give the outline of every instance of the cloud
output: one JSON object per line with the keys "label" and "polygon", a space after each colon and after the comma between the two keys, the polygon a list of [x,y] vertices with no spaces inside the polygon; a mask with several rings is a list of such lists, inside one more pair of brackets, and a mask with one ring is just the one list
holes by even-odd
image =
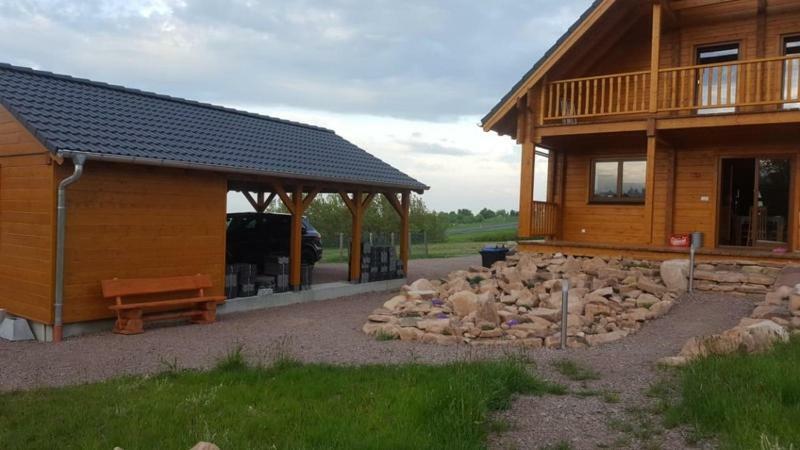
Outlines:
{"label": "cloud", "polygon": [[[325,126],[432,187],[425,200],[436,210],[496,208],[518,209],[519,150],[512,140],[482,131],[476,123],[588,6],[591,0],[545,0],[477,2],[452,0],[409,0],[400,2],[385,0],[99,0],[0,0],[0,28],[8,38],[0,40],[0,55],[7,62],[229,106]],[[536,196],[543,195],[542,167],[537,167]],[[231,202],[241,206],[241,198]]]}
{"label": "cloud", "polygon": [[483,116],[590,2],[585,0],[555,2],[548,0],[479,2],[410,0],[406,1],[301,0],[290,2],[275,0],[85,0],[0,0],[0,26],[11,39],[0,40],[0,51],[9,62],[33,65],[51,70],[225,104],[235,103],[286,104],[309,109],[440,121],[468,115]]}

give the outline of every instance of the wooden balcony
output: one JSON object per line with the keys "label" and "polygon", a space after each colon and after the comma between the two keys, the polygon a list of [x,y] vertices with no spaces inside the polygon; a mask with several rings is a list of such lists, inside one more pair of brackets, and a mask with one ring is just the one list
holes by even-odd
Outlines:
{"label": "wooden balcony", "polygon": [[557,235],[558,217],[558,209],[557,204],[549,202],[533,201],[531,209],[531,236],[549,238],[553,238]]}
{"label": "wooden balcony", "polygon": [[[656,86],[651,86],[651,71],[633,72],[557,81],[546,83],[541,92],[540,107],[540,120],[542,124],[562,124],[585,123],[600,119],[637,115],[676,116],[705,115],[723,113],[773,111],[787,109],[800,109],[800,55],[671,68],[659,69]],[[650,108],[651,89],[655,89],[656,108]]]}

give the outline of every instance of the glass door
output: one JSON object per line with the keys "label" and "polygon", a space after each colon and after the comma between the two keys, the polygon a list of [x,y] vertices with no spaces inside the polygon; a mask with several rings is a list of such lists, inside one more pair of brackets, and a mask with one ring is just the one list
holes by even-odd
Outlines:
{"label": "glass door", "polygon": [[718,243],[723,246],[762,247],[784,247],[788,242],[790,193],[791,182],[790,178],[791,166],[789,159],[773,158],[723,158],[721,166],[721,180],[720,193]]}
{"label": "glass door", "polygon": [[753,218],[752,241],[754,245],[765,246],[779,246],[788,243],[790,188],[790,169],[791,165],[789,159],[757,159],[757,167],[755,203],[753,207]]}

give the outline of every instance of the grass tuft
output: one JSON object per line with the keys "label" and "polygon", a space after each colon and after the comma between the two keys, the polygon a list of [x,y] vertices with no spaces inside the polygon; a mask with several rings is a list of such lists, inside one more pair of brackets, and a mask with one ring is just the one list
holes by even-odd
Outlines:
{"label": "grass tuft", "polygon": [[563,359],[552,362],[552,366],[561,374],[573,381],[583,381],[596,380],[600,379],[600,375],[597,372],[590,368],[577,363],[574,361],[567,359]]}
{"label": "grass tuft", "polygon": [[379,329],[375,336],[376,341],[390,341],[399,339],[399,336],[395,334],[389,333]]}
{"label": "grass tuft", "polygon": [[240,344],[231,349],[227,354],[216,363],[215,368],[216,370],[226,372],[242,371],[249,367],[243,353],[244,346]]}
{"label": "grass tuft", "polygon": [[779,448],[790,448],[800,442],[800,355],[800,337],[794,337],[789,343],[777,345],[774,350],[766,354],[752,355],[739,354],[701,359],[684,368],[679,375],[680,400],[665,411],[668,422],[693,425],[698,436],[716,435],[723,448],[738,449]]}

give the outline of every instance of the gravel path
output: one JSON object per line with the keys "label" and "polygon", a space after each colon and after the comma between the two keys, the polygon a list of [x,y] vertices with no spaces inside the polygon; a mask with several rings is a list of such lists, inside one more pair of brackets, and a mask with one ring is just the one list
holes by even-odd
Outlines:
{"label": "gravel path", "polygon": [[[544,448],[565,442],[574,450],[605,448],[643,448],[682,449],[688,447],[681,430],[665,430],[660,425],[660,419],[648,411],[652,401],[646,397],[646,391],[661,378],[660,369],[653,363],[662,357],[676,355],[689,337],[718,333],[735,326],[741,318],[749,315],[757,299],[709,294],[685,295],[672,311],[662,318],[648,323],[637,333],[616,342],[595,348],[554,352],[540,351],[533,354],[540,375],[567,386],[571,392],[594,391],[597,395],[582,398],[578,395],[519,398],[511,409],[498,415],[510,423],[512,430],[499,436],[494,436],[492,442],[493,448]],[[554,369],[552,362],[566,358],[599,373],[599,380],[579,382],[569,380]],[[604,399],[602,392],[616,393],[619,401]]]}
{"label": "gravel path", "polygon": [[[268,361],[280,354],[311,362],[352,363],[395,363],[412,361],[438,363],[461,359],[507,356],[508,349],[494,348],[448,347],[395,341],[379,342],[362,334],[361,329],[367,315],[386,300],[390,293],[376,293],[226,316],[216,323],[205,326],[166,326],[148,329],[143,335],[121,336],[106,332],[65,340],[62,344],[20,343],[0,342],[0,391],[84,383],[121,375],[151,373],[173,366],[184,368],[207,368],[237,346],[243,346],[245,355],[251,360]],[[617,403],[606,402],[601,395],[582,398],[576,396],[520,397],[510,410],[500,414],[512,424],[510,431],[492,438],[492,448],[535,448],[566,441],[575,449],[597,448],[598,443],[620,448],[626,438],[635,449],[640,446],[614,424],[635,422],[643,418],[633,416],[648,402],[642,393],[660,376],[653,363],[660,357],[675,355],[689,337],[718,332],[731,327],[752,310],[753,299],[704,295],[684,298],[667,316],[649,323],[638,333],[615,343],[592,349],[560,351],[539,349],[526,352],[544,377],[569,386],[572,391],[584,389],[617,392],[621,401]],[[416,260],[411,262],[411,279],[443,277],[451,271],[480,263],[476,256],[438,260]],[[552,369],[552,361],[567,358],[592,368],[600,374],[601,379],[583,384],[567,380]],[[671,430],[656,437],[662,448],[685,448],[683,437]]]}

